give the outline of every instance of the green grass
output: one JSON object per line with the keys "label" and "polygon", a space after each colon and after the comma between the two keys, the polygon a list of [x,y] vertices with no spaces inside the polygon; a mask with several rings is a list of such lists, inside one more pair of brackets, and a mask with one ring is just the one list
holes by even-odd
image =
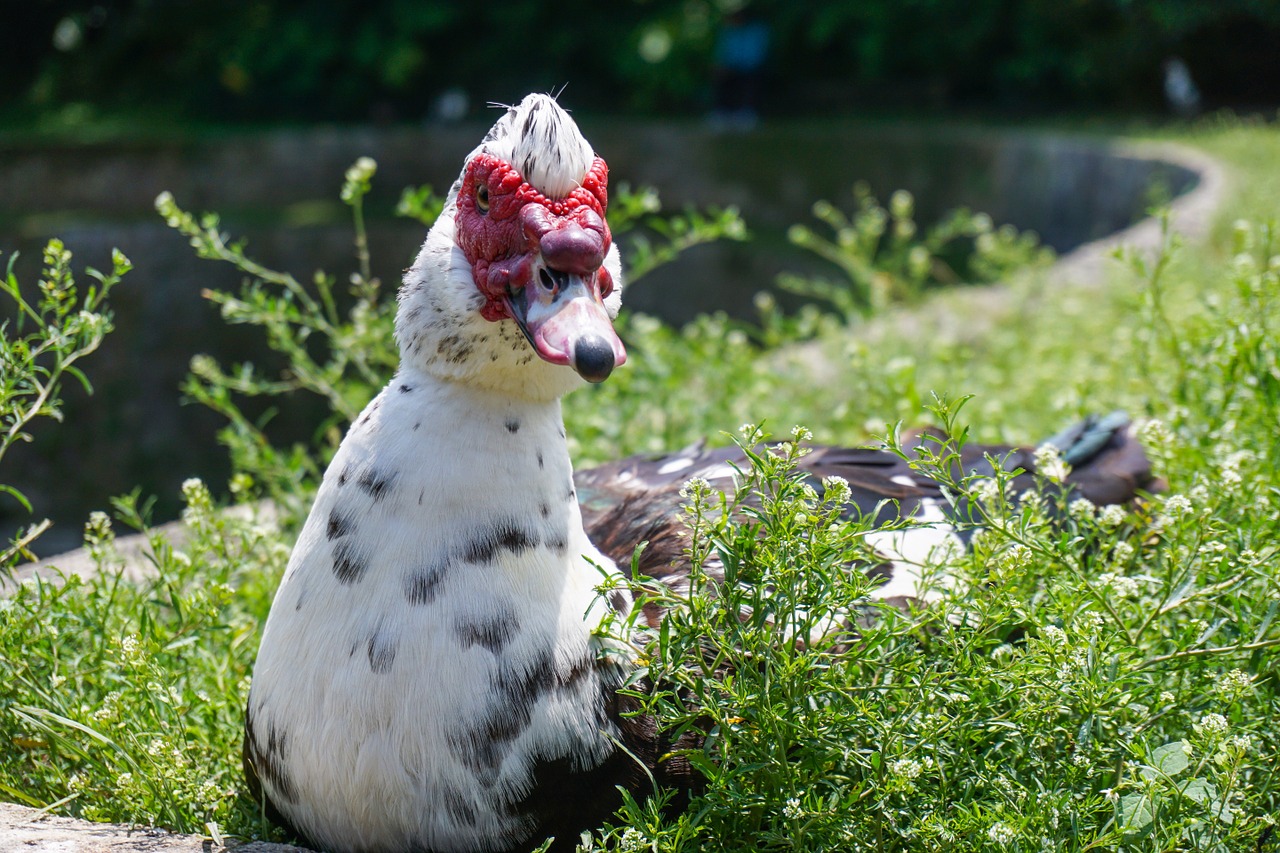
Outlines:
{"label": "green grass", "polygon": [[[1273,224],[1280,191],[1280,128],[1217,120],[1166,136],[1200,147],[1228,165],[1233,188],[1207,243],[1170,248],[1159,257],[1118,259],[1104,281],[1052,286],[1035,270],[1016,278],[999,306],[959,291],[851,324],[813,311],[785,319],[768,305],[758,326],[707,317],[679,331],[633,315],[624,322],[632,359],[607,383],[569,398],[565,410],[579,464],[735,432],[744,421],[782,432],[799,422],[825,441],[865,442],[897,423],[943,422],[973,439],[1036,441],[1082,413],[1124,408],[1148,423],[1142,432],[1169,492],[1133,509],[1059,507],[1068,520],[1052,524],[1044,501],[1010,507],[998,483],[954,482],[953,490],[980,495],[977,545],[970,554],[938,555],[938,569],[957,580],[938,604],[909,615],[883,613],[852,646],[838,635],[799,646],[785,640],[856,601],[865,584],[834,570],[863,549],[858,525],[832,525],[832,498],[818,499],[789,478],[791,444],[760,458],[738,493],[722,498],[690,489],[695,558],[714,554],[759,590],[675,600],[669,633],[628,639],[661,689],[643,697],[672,726],[711,722],[707,793],[679,818],[640,803],[589,843],[615,850],[895,850],[962,851],[1275,849],[1274,817],[1280,810],[1278,691],[1280,459],[1280,239]],[[182,545],[152,540],[159,579],[135,587],[104,576],[64,586],[30,585],[0,604],[0,794],[82,816],[250,836],[268,832],[244,792],[238,768],[241,713],[260,623],[288,554],[290,512],[284,530],[215,516],[205,487],[188,485],[194,536]],[[292,497],[293,513],[303,506],[317,451],[263,447],[248,423],[230,431],[239,470],[231,498]],[[88,531],[105,567],[115,565],[108,521],[95,515]],[[769,496],[747,524],[731,513],[749,489]],[[912,462],[945,477],[947,446]],[[369,388],[342,386],[336,399],[354,406]],[[116,507],[126,526],[141,523],[131,501]],[[204,393],[215,394],[218,374],[205,364]]]}

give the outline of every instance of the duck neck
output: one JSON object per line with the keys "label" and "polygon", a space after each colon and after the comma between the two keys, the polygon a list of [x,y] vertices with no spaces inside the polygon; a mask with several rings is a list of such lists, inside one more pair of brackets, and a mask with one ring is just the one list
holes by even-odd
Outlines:
{"label": "duck neck", "polygon": [[[416,455],[429,448],[433,464],[418,475],[426,503],[410,507],[452,531],[460,521],[477,529],[477,543],[489,536],[502,544],[494,561],[475,561],[479,569],[483,564],[532,574],[591,575],[593,586],[600,583],[600,574],[591,564],[610,566],[590,544],[583,529],[559,399],[533,400],[494,393],[404,370],[386,393],[392,397],[414,398],[412,429],[396,431],[414,442]],[[398,393],[400,386],[414,389],[413,393]],[[483,555],[488,548],[477,545],[477,553]],[[442,495],[433,502],[432,491]]]}

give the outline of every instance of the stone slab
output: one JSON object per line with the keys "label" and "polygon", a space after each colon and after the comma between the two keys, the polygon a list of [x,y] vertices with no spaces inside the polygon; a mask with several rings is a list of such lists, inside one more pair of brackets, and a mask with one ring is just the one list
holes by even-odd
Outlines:
{"label": "stone slab", "polygon": [[0,803],[0,850],[4,853],[216,853],[233,850],[237,853],[311,853],[301,848],[289,845],[261,842],[219,844],[207,837],[174,834],[154,828],[134,828],[49,815],[42,811],[13,804]]}

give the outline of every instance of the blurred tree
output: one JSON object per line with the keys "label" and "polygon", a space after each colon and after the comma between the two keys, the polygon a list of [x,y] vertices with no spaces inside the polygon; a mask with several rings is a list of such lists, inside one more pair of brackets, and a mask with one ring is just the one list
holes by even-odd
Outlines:
{"label": "blurred tree", "polygon": [[218,119],[418,119],[444,91],[461,87],[478,103],[568,85],[577,108],[671,113],[700,111],[709,105],[714,35],[723,18],[745,8],[769,26],[772,39],[764,112],[884,104],[913,108],[973,102],[1015,107],[1160,106],[1162,62],[1174,55],[1184,59],[1211,107],[1221,103],[1276,104],[1280,96],[1280,2],[1273,0],[839,0],[817,4],[771,0],[617,0],[603,15],[599,2],[519,0],[243,0],[212,4],[201,0],[29,0],[5,14],[6,48],[0,64],[0,88],[11,103],[35,110],[75,103],[99,104],[107,108],[156,109]]}

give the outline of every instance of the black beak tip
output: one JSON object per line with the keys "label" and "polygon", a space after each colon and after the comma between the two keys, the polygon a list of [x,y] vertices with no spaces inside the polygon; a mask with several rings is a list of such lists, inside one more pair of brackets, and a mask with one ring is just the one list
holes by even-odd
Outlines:
{"label": "black beak tip", "polygon": [[599,383],[607,379],[616,365],[613,350],[607,341],[600,337],[590,336],[578,341],[574,349],[573,366],[582,378],[593,383]]}

